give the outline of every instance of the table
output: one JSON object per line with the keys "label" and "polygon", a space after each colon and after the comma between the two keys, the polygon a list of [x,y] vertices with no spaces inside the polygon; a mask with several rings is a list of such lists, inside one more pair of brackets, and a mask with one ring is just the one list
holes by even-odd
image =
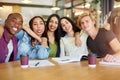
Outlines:
{"label": "table", "polygon": [[28,68],[24,69],[20,67],[20,61],[16,61],[5,63],[1,63],[0,66],[0,80],[120,80],[119,77],[120,79],[120,66],[110,66],[102,65],[98,64],[98,60],[97,63],[97,64],[96,68],[91,68],[88,66],[88,62],[87,60],[85,61],[77,62],[62,64],[58,64],[50,59],[48,59],[56,65],[54,66],[50,66],[34,68]]}

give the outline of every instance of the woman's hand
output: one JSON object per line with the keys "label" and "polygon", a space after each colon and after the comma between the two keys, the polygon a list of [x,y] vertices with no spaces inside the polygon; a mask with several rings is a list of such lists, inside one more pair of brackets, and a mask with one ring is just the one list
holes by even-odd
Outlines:
{"label": "woman's hand", "polygon": [[75,45],[78,47],[80,47],[82,43],[80,39],[80,34],[81,33],[77,32],[75,34]]}
{"label": "woman's hand", "polygon": [[110,30],[110,24],[109,23],[105,23],[103,26],[104,29],[109,30]]}
{"label": "woman's hand", "polygon": [[37,40],[32,40],[31,44],[33,48],[37,43]]}
{"label": "woman's hand", "polygon": [[41,44],[43,47],[48,47],[47,40],[47,38],[45,37],[41,37],[41,41],[42,39]]}
{"label": "woman's hand", "polygon": [[80,47],[82,43],[79,37],[78,40],[76,37],[75,41],[75,45],[78,47]]}

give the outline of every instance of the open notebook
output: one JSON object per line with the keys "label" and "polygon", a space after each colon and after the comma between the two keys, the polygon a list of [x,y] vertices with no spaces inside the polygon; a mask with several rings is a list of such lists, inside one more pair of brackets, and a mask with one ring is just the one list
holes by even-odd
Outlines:
{"label": "open notebook", "polygon": [[29,67],[37,67],[50,66],[54,66],[54,64],[47,60],[29,60]]}
{"label": "open notebook", "polygon": [[104,65],[111,65],[116,66],[120,66],[120,61],[119,63],[117,62],[110,62],[100,61],[99,64]]}
{"label": "open notebook", "polygon": [[57,62],[58,63],[66,63],[73,62],[77,62],[81,60],[83,56],[87,56],[83,54],[82,54],[78,56],[68,56],[55,58],[52,58],[52,60]]}

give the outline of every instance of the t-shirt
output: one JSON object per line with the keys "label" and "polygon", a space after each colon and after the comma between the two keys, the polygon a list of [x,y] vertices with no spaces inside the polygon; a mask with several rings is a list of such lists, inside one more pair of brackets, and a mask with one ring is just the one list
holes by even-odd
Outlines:
{"label": "t-shirt", "polygon": [[49,42],[49,46],[50,50],[49,57],[56,57],[57,48],[57,44],[55,43],[53,44]]}
{"label": "t-shirt", "polygon": [[110,46],[109,43],[111,41],[115,38],[115,36],[111,30],[106,30],[102,28],[100,28],[98,33],[95,39],[94,40],[89,36],[87,40],[87,45],[88,47],[91,51],[92,52],[96,54],[97,54],[98,57],[103,57],[107,54],[114,54],[114,52]]}
{"label": "t-shirt", "polygon": [[11,39],[10,40],[7,46],[8,48],[8,54],[5,60],[5,62],[8,62],[9,61],[13,51],[13,43]]}

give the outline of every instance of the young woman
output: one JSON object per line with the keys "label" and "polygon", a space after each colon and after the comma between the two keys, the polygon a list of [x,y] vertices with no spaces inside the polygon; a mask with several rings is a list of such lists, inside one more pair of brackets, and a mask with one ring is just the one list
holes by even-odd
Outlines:
{"label": "young woman", "polygon": [[41,16],[36,16],[32,18],[29,23],[30,28],[37,36],[41,37],[41,43],[36,39],[27,34],[25,31],[20,31],[19,35],[18,33],[19,38],[18,36],[19,41],[18,44],[18,48],[17,59],[20,59],[20,55],[22,54],[26,54],[26,53],[28,54],[30,59],[38,58],[39,59],[43,59],[48,58],[49,53],[49,49],[47,43],[47,38],[44,37],[45,33],[46,28],[45,30],[45,24],[43,18],[39,17]]}
{"label": "young woman", "polygon": [[83,14],[79,16],[78,20],[79,28],[81,28],[85,31],[86,31],[89,36],[87,40],[87,44],[89,49],[94,53],[96,53],[98,57],[105,57],[104,60],[107,61],[120,61],[120,44],[119,42],[111,30],[106,30],[102,28],[99,28],[95,26],[95,19],[92,15],[85,13],[83,13]]}
{"label": "young woman", "polygon": [[[61,54],[59,55],[62,57],[67,56],[74,57],[78,57],[79,61],[81,59],[79,58],[83,55],[87,56],[88,54],[88,52],[86,44],[87,34],[85,32],[81,31],[81,32],[78,30],[76,25],[70,18],[66,17],[62,17],[60,20],[61,25],[61,29],[62,35],[63,36],[60,41]],[[80,32],[79,35],[80,33],[79,37],[79,41],[80,39],[82,44],[80,45],[82,46],[77,47],[75,44],[75,32]]]}
{"label": "young woman", "polygon": [[59,19],[60,19],[58,15],[57,14],[54,14],[50,15],[46,23],[46,26],[47,30],[46,35],[48,39],[48,43],[50,50],[49,58],[50,57],[59,57],[60,53],[60,32],[61,34],[60,29],[60,25],[59,27],[60,23],[59,25]]}

